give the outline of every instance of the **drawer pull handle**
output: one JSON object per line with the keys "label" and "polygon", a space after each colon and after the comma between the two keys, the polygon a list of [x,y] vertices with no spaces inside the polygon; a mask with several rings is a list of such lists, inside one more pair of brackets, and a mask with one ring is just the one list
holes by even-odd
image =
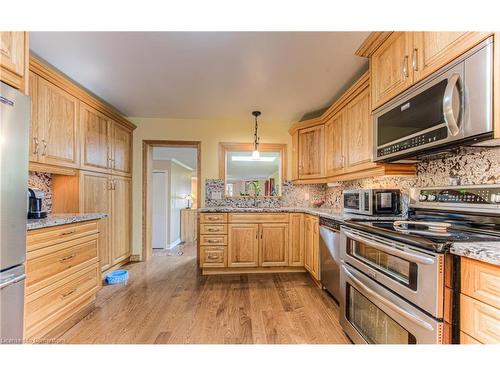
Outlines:
{"label": "drawer pull handle", "polygon": [[65,261],[73,259],[75,256],[75,254],[70,254],[72,255],[69,255],[59,259],[60,262],[65,262]]}
{"label": "drawer pull handle", "polygon": [[208,255],[208,256],[207,258],[211,260],[214,260],[219,259],[219,256],[215,255]]}
{"label": "drawer pull handle", "polygon": [[77,231],[75,230],[70,230],[72,231],[63,232],[59,235],[64,236],[69,235],[72,234],[73,234]]}
{"label": "drawer pull handle", "polygon": [[212,240],[208,240],[208,243],[219,243],[222,241],[220,240],[216,240],[210,239]]}
{"label": "drawer pull handle", "polygon": [[214,221],[218,220],[218,217],[215,216],[211,216],[207,218],[209,219],[207,220]]}
{"label": "drawer pull handle", "polygon": [[214,228],[208,228],[208,232],[218,232],[221,231],[217,228],[218,229]]}
{"label": "drawer pull handle", "polygon": [[75,292],[76,292],[77,288],[74,289],[64,294],[61,294],[61,297],[64,298],[68,297],[69,296]]}

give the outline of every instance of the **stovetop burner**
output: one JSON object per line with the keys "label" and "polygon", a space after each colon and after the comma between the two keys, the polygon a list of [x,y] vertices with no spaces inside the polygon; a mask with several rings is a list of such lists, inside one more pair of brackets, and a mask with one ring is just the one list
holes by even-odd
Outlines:
{"label": "stovetop burner", "polygon": [[394,226],[395,221],[364,221],[346,220],[346,224],[354,228],[399,241],[433,251],[438,252],[446,252],[453,242],[481,242],[500,241],[500,232],[491,231],[487,233],[483,231],[476,231],[466,228],[455,227],[452,225],[448,227],[446,232],[436,232],[421,230],[422,226],[417,224],[406,225],[406,229],[396,229]]}

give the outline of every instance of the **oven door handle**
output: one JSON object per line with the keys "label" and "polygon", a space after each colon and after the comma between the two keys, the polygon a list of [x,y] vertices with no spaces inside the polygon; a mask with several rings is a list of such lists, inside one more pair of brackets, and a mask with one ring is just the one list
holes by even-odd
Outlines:
{"label": "oven door handle", "polygon": [[460,95],[462,91],[462,87],[461,78],[458,73],[454,73],[448,80],[447,86],[446,86],[443,98],[443,113],[445,121],[447,125],[448,129],[453,136],[457,135],[460,131],[459,125],[457,124],[457,120],[453,112],[453,103],[454,89],[457,84],[459,85]]}
{"label": "oven door handle", "polygon": [[429,331],[434,331],[432,325],[424,321],[405,310],[389,300],[381,296],[371,289],[365,285],[350,272],[345,265],[341,265],[343,270],[349,277],[356,287],[360,289],[369,296],[377,300],[383,304],[387,306],[396,312],[400,315],[404,317],[423,328]]}
{"label": "oven door handle", "polygon": [[372,240],[366,238],[352,233],[344,230],[345,235],[351,239],[357,241],[361,242],[384,251],[385,252],[398,257],[421,264],[427,265],[431,265],[435,263],[433,258],[408,253],[400,250],[396,250],[391,247]]}

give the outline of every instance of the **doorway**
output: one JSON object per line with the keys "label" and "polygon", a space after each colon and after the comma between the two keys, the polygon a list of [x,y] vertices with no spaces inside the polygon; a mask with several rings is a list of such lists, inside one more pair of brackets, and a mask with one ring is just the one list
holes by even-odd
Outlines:
{"label": "doorway", "polygon": [[155,141],[143,141],[143,246],[142,259],[147,260],[152,256],[181,256],[185,247],[192,249],[196,247],[197,231],[197,208],[201,193],[201,167],[200,141]]}

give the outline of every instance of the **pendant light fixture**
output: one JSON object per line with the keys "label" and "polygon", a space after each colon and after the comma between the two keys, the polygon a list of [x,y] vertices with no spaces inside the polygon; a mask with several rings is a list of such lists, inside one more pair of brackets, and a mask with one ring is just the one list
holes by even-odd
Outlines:
{"label": "pendant light fixture", "polygon": [[254,143],[254,149],[252,153],[252,159],[256,160],[260,159],[260,154],[258,148],[259,144],[258,129],[258,124],[257,117],[261,115],[261,111],[253,111],[252,114],[255,118],[255,124]]}

